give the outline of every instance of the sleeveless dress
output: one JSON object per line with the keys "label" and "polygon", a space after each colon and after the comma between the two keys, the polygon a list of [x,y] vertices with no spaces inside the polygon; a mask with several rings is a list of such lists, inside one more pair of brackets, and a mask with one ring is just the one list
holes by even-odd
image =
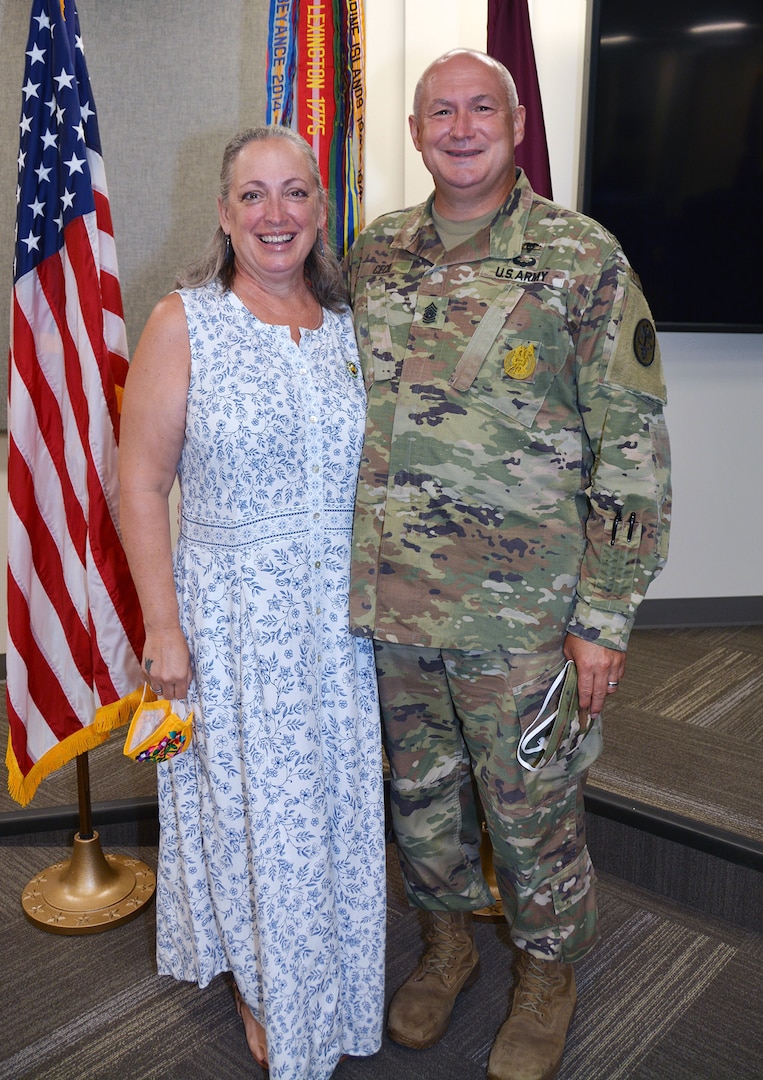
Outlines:
{"label": "sleeveless dress", "polygon": [[189,642],[194,674],[187,703],[194,709],[194,736],[189,750],[159,767],[160,843],[156,893],[158,972],[205,986],[221,972],[231,972],[242,996],[267,1030],[271,1080],[328,1080],[342,1055],[373,1055],[381,1044],[386,899],[380,728],[372,644],[349,633],[348,592],[353,503],[364,429],[365,396],[350,315],[324,311],[322,327],[293,342],[287,328],[260,323],[233,294],[214,285],[180,291],[190,331],[191,371],[184,446],[179,466],[182,517],[174,558],[181,622]]}

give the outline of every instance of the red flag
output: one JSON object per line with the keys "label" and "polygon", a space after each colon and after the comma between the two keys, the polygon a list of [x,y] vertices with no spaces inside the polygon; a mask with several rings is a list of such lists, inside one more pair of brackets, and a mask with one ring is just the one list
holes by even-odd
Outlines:
{"label": "red flag", "polygon": [[364,121],[365,80],[364,75],[364,28],[362,0],[270,0],[267,64],[267,122],[292,126],[310,143],[316,155],[324,184],[327,188],[334,213],[328,234],[339,257],[346,253],[362,226]]}
{"label": "red flag", "polygon": [[10,731],[7,758],[10,793],[23,805],[31,800],[41,779],[73,757],[105,740],[109,728],[129,718],[130,696],[141,684],[142,618],[117,529],[117,450],[120,397],[127,371],[127,348],[112,226],[97,123],[74,0],[33,0],[22,95],[9,381],[9,466],[7,699]]}
{"label": "red flag", "polygon": [[549,198],[553,196],[543,113],[532,39],[528,5],[528,0],[488,0],[487,53],[502,63],[511,72],[516,84],[520,103],[525,106],[527,111],[525,138],[516,151],[516,163],[524,169],[535,192]]}
{"label": "red flag", "polygon": [[296,91],[298,131],[312,145],[325,184],[330,174],[331,145],[336,119],[337,103],[334,91],[335,81],[334,48],[335,32],[333,7],[331,3],[314,2],[300,8],[298,14],[297,68]]}

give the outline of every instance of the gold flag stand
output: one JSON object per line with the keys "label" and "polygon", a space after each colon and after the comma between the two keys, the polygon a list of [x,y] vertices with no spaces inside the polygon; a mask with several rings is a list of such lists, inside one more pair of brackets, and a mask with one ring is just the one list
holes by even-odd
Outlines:
{"label": "gold flag stand", "polygon": [[480,920],[491,922],[502,922],[504,918],[503,902],[498,889],[494,865],[493,848],[485,818],[485,813],[476,783],[472,774],[472,794],[476,816],[481,826],[480,850],[479,850],[482,875],[494,899],[493,904],[474,911],[473,917]]}
{"label": "gold flag stand", "polygon": [[486,824],[483,820],[481,828],[480,859],[483,876],[494,898],[494,903],[490,906],[479,909],[473,912],[473,917],[484,921],[495,922],[502,922],[504,918],[503,903],[498,889],[493,860],[493,849]]}
{"label": "gold flag stand", "polygon": [[79,832],[75,834],[71,859],[54,864],[35,876],[24,889],[21,901],[25,916],[39,928],[60,935],[77,935],[95,933],[120,925],[136,917],[153,897],[156,884],[155,873],[140,860],[124,855],[103,855],[97,831],[92,826],[88,757],[86,752],[76,757],[79,807]]}
{"label": "gold flag stand", "polygon": [[495,878],[495,866],[493,862],[493,847],[485,818],[485,812],[482,806],[482,800],[472,773],[471,782],[471,794],[477,819],[480,823],[480,866],[487,888],[493,893],[493,903],[485,907],[481,907],[471,913],[473,918],[481,919],[485,922],[504,922],[504,901],[500,899],[500,894],[498,890],[498,883]]}

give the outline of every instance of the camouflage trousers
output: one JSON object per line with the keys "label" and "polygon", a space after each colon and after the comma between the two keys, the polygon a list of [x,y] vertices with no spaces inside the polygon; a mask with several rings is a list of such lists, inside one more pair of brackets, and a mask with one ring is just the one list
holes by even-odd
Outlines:
{"label": "camouflage trousers", "polygon": [[523,771],[516,758],[524,688],[536,682],[547,686],[563,662],[561,649],[526,658],[504,650],[485,652],[430,649],[375,641],[385,746],[390,765],[392,820],[409,902],[425,910],[475,910],[495,902],[481,871],[480,850],[482,815],[492,842],[495,874],[511,936],[517,946],[541,958],[574,961],[586,954],[598,940],[595,876],[585,840],[582,775],[561,774],[551,782],[540,801],[527,799]]}

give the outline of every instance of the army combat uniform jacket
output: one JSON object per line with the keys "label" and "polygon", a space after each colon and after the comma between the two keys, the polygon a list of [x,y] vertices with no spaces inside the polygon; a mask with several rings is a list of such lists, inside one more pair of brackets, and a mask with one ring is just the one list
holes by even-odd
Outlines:
{"label": "army combat uniform jacket", "polygon": [[427,204],[378,218],[361,234],[347,259],[348,279],[368,400],[367,430],[357,495],[350,613],[355,631],[389,642],[439,648],[535,651],[558,645],[566,631],[615,649],[625,650],[638,604],[666,558],[669,520],[669,448],[662,407],[667,397],[653,320],[637,280],[615,238],[594,221],[536,196],[520,169],[515,187],[490,224],[454,249],[444,250]]}

